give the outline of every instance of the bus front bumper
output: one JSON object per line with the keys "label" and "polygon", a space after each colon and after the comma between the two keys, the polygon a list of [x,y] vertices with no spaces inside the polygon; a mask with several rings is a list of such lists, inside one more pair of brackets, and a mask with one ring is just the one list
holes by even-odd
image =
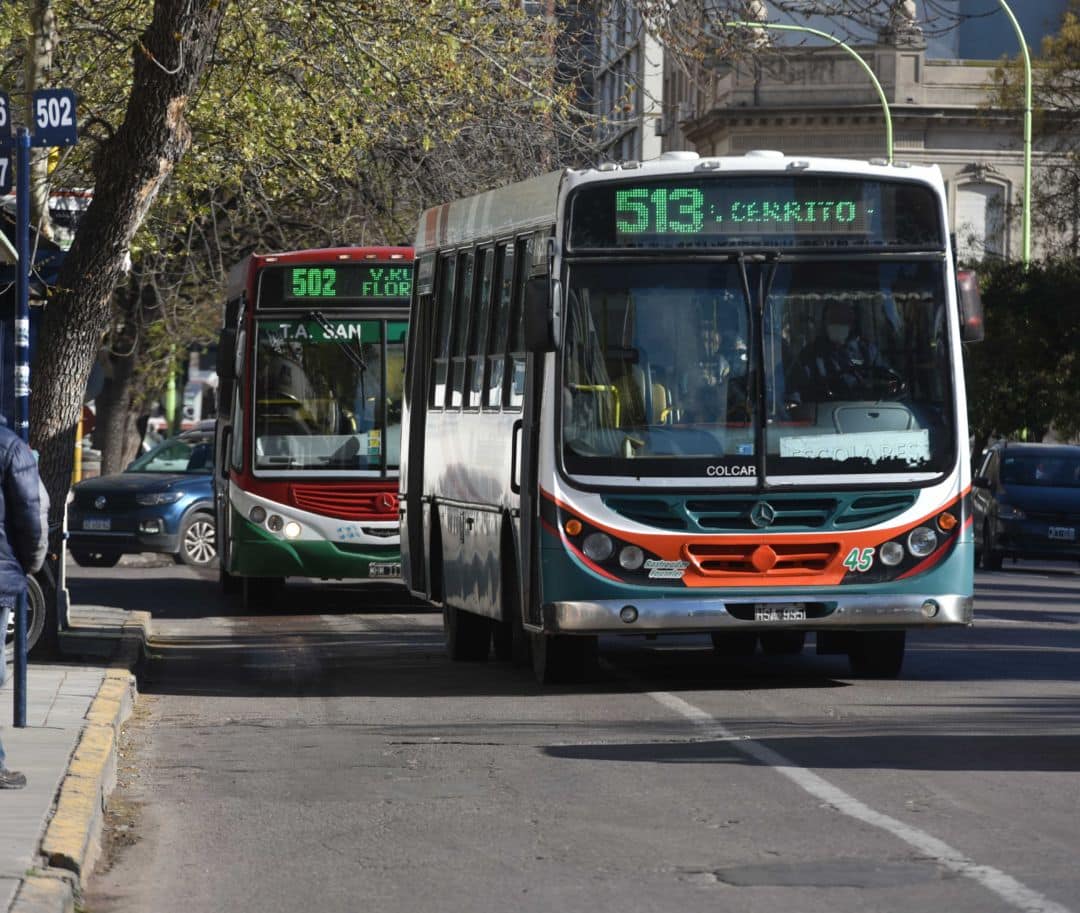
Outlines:
{"label": "bus front bumper", "polygon": [[827,599],[808,597],[803,601],[797,596],[781,599],[769,597],[754,601],[743,596],[730,600],[691,598],[555,602],[543,606],[544,628],[549,631],[571,633],[619,633],[696,632],[781,629],[808,630],[927,627],[969,625],[973,624],[973,597],[958,595],[927,595],[909,594],[885,596],[857,595],[838,597],[831,593]]}

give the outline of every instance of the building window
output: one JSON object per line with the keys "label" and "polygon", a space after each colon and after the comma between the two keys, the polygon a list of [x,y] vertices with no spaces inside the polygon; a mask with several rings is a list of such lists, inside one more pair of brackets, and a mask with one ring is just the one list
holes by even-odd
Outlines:
{"label": "building window", "polygon": [[978,261],[988,257],[1002,257],[1005,253],[1005,219],[1006,189],[1003,185],[986,181],[964,183],[957,188],[955,226],[958,254],[960,261]]}

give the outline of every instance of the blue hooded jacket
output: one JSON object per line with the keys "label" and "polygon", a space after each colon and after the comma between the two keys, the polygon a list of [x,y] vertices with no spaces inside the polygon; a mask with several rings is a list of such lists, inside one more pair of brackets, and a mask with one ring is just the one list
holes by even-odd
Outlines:
{"label": "blue hooded jacket", "polygon": [[26,443],[6,426],[0,425],[0,564],[0,598],[16,595],[26,588],[25,576],[39,569],[43,564],[48,544],[48,498],[41,483],[34,455]]}

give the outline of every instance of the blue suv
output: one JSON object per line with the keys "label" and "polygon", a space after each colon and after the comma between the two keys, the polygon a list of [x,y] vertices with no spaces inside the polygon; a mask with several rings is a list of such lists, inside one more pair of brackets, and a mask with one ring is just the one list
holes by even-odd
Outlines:
{"label": "blue suv", "polygon": [[124,472],[77,482],[67,509],[68,549],[75,562],[84,567],[113,567],[124,553],[158,552],[172,554],[177,562],[199,567],[211,566],[217,558],[212,484],[213,468],[214,424],[212,420],[166,440],[130,464]]}

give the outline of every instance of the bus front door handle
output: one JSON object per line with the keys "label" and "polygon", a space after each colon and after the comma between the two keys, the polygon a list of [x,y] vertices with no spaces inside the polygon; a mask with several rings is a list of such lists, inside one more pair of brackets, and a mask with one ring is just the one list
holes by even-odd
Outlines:
{"label": "bus front door handle", "polygon": [[519,468],[518,464],[519,460],[519,445],[524,421],[520,419],[514,422],[512,430],[511,467],[510,476],[510,483],[511,491],[515,494],[520,494],[521,489]]}

